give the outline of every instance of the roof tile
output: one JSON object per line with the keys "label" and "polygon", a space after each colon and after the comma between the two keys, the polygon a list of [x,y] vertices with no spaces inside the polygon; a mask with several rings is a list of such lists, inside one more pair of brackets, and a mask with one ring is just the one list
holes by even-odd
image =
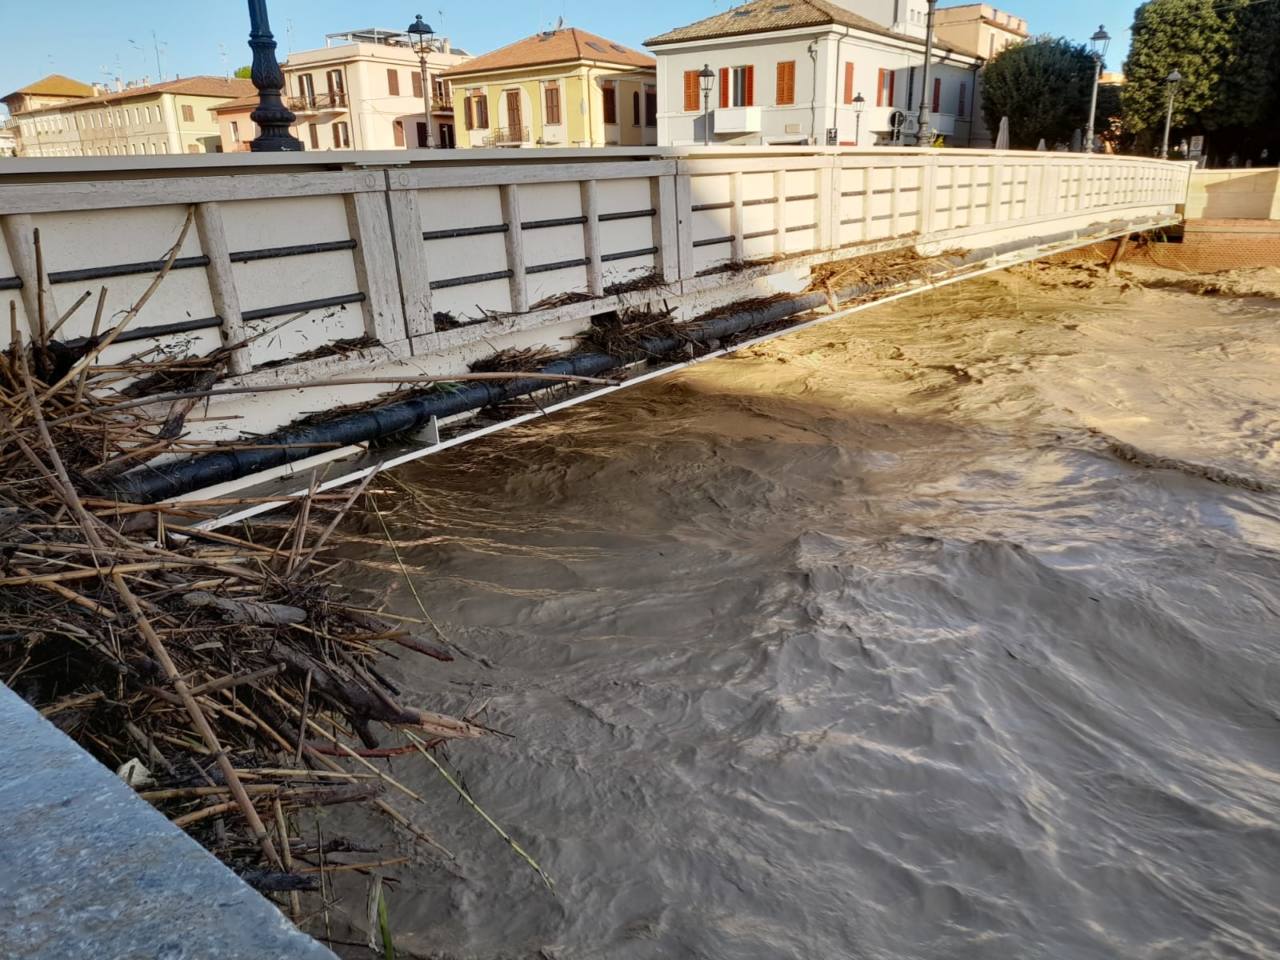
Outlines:
{"label": "roof tile", "polygon": [[657,65],[653,58],[578,28],[570,27],[534,35],[452,67],[442,74],[450,77],[539,65],[586,60],[631,67],[653,68]]}

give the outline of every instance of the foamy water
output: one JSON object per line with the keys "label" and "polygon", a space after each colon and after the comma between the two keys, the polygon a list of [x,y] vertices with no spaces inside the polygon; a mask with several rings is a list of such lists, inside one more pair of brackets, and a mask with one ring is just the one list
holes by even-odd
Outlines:
{"label": "foamy water", "polygon": [[[448,866],[416,850],[389,900],[397,942],[414,955],[448,957],[653,958],[1264,957],[1280,954],[1280,301],[1072,284],[1084,273],[1030,268],[868,311],[428,460],[396,474],[405,490],[382,501],[418,591],[442,631],[494,665],[403,659],[389,668],[410,700],[457,711],[487,703],[483,721],[515,736],[453,747],[448,758],[478,800],[556,879],[556,896],[421,762],[396,762],[392,771],[430,799],[432,809],[403,807],[458,855]],[[369,547],[351,582],[389,590],[392,610],[417,614],[388,550]]]}

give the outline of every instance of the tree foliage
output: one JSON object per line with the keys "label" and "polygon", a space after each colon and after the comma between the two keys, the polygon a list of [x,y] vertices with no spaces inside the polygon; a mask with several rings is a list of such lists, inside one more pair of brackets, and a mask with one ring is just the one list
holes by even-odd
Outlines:
{"label": "tree foliage", "polygon": [[1041,37],[1006,48],[994,57],[982,71],[982,107],[984,119],[989,129],[995,132],[1002,117],[1008,116],[1011,148],[1034,149],[1042,137],[1049,145],[1070,140],[1074,130],[1083,128],[1087,122],[1095,62],[1088,50],[1063,38]]}
{"label": "tree foliage", "polygon": [[1150,0],[1138,7],[1132,29],[1132,45],[1125,67],[1126,82],[1124,100],[1126,125],[1149,147],[1162,133],[1170,93],[1166,79],[1174,68],[1183,76],[1174,97],[1173,130],[1207,134],[1226,149],[1252,142],[1261,143],[1275,136],[1273,128],[1280,103],[1280,2],[1272,0]]}
{"label": "tree foliage", "polygon": [[251,79],[252,67],[247,65],[237,68],[234,73],[234,77],[242,79]]}

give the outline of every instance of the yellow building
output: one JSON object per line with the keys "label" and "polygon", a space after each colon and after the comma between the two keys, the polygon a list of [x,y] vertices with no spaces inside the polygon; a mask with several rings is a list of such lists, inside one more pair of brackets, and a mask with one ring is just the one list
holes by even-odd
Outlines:
{"label": "yellow building", "polygon": [[653,58],[577,28],[564,28],[532,36],[444,71],[443,77],[452,85],[457,147],[578,147],[657,144],[656,64]]}
{"label": "yellow building", "polygon": [[221,152],[221,142],[218,120],[212,109],[227,101],[255,92],[249,80],[199,76],[140,86],[38,106],[14,114],[18,137],[18,156],[107,156]]}

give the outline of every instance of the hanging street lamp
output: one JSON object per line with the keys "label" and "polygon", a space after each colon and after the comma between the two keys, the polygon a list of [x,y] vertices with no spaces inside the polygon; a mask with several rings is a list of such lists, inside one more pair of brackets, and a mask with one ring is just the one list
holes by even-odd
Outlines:
{"label": "hanging street lamp", "polygon": [[862,94],[858,91],[853,100],[853,104],[855,115],[855,137],[854,142],[855,146],[859,144],[860,140],[860,122],[862,113],[865,108],[866,101]]}
{"label": "hanging street lamp", "polygon": [[1174,68],[1166,79],[1168,90],[1168,101],[1166,118],[1160,154],[1160,158],[1167,159],[1172,116],[1177,87],[1184,77]]}
{"label": "hanging street lamp", "polygon": [[1110,39],[1103,25],[1099,25],[1098,31],[1090,37],[1090,48],[1094,61],[1094,77],[1093,81],[1086,140],[1084,153],[1092,153],[1094,148],[1094,136],[1097,99],[1101,73],[1104,60]]}
{"label": "hanging street lamp", "polygon": [[709,107],[710,97],[715,75],[707,63],[698,74],[703,100],[703,112],[704,146],[710,145],[710,120]]}
{"label": "hanging street lamp", "polygon": [[430,105],[430,78],[427,68],[427,56],[431,49],[431,43],[435,33],[419,13],[407,29],[412,46],[419,58],[424,111],[425,133],[425,141],[424,146],[428,149],[432,148],[432,129]]}
{"label": "hanging street lamp", "polygon": [[303,143],[290,133],[290,127],[297,118],[285,105],[281,95],[286,82],[275,54],[276,43],[270,30],[265,0],[249,0],[250,30],[249,46],[253,52],[251,78],[259,94],[259,104],[249,116],[258,125],[259,133],[249,146],[252,152],[280,152],[303,151]]}

